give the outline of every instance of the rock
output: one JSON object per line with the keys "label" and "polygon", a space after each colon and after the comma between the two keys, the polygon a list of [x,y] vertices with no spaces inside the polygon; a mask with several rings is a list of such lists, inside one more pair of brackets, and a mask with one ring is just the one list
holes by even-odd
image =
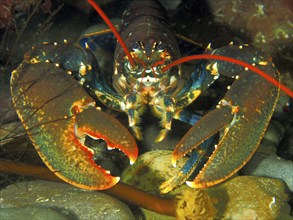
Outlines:
{"label": "rock", "polygon": [[[147,152],[139,156],[136,162],[131,166],[124,170],[121,176],[121,181],[130,185],[136,186],[138,188],[154,194],[159,195],[160,191],[159,186],[166,180],[177,174],[177,173],[186,160],[179,160],[175,169],[171,163],[171,159],[172,151],[166,150],[156,150],[154,151]],[[141,209],[142,211],[143,218],[149,219],[172,220],[176,218],[170,216],[162,215],[156,213],[145,209]],[[179,193],[176,189],[175,192]]]}
{"label": "rock", "polygon": [[288,1],[282,1],[260,0],[256,2],[247,3],[246,1],[222,0],[217,1],[209,0],[208,3],[215,20],[220,23],[227,25],[248,35],[252,40],[255,47],[261,48],[271,54],[287,49],[292,44],[293,32],[291,25],[293,19],[292,6]]}
{"label": "rock", "polygon": [[132,185],[133,184],[139,188],[152,193],[156,194],[160,194],[159,186],[165,181],[176,175],[177,173],[187,160],[186,157],[178,161],[176,168],[172,167],[171,160],[172,151],[166,150],[156,150],[154,151],[147,152],[139,156],[136,162],[131,166],[130,166],[124,170],[121,176],[121,181],[128,184]]}
{"label": "rock", "polygon": [[285,132],[285,129],[281,122],[280,122],[276,120],[271,120],[267,128],[263,138],[259,147],[257,151],[259,152],[268,153],[266,154],[276,153],[278,147]]}
{"label": "rock", "polygon": [[287,185],[292,192],[293,190],[293,163],[292,161],[283,159],[274,154],[269,155],[260,153],[256,153],[248,163],[242,168],[241,173],[245,175],[249,175],[260,176],[276,178],[283,180]]}
{"label": "rock", "polygon": [[[177,198],[183,198],[186,190],[189,189],[187,196],[191,200],[203,192],[208,194],[210,203],[214,203],[217,213],[215,218],[226,219],[289,219],[290,208],[287,202],[288,197],[285,192],[286,186],[281,180],[270,178],[251,176],[239,176],[229,179],[223,183],[203,190],[189,188],[185,183],[175,190],[164,196],[171,197],[177,194]],[[179,170],[167,164],[171,155],[171,151],[152,151],[144,154],[138,158],[137,162],[128,169],[123,172],[122,177],[122,181],[141,189],[159,195],[159,185],[178,172]],[[143,214],[145,219],[163,219],[170,220],[175,218],[161,215],[142,209]],[[203,210],[210,210],[211,208],[204,206]],[[184,204],[189,204],[185,200]]]}
{"label": "rock", "polygon": [[246,176],[238,176],[214,187],[206,189],[210,196],[219,199],[215,207],[219,209],[218,217],[222,219],[289,219],[290,208],[287,202],[287,195],[285,192],[285,186],[283,182],[277,179],[260,177]]}
{"label": "rock", "polygon": [[[293,161],[293,116],[291,119],[291,124],[289,124],[287,129],[286,130],[279,147],[278,148],[277,155],[285,159]],[[293,104],[293,100],[292,98],[292,102]],[[288,122],[290,120],[289,118]]]}
{"label": "rock", "polygon": [[60,213],[56,210],[46,208],[32,207],[25,207],[21,208],[1,208],[0,211],[0,218],[3,219],[12,219],[10,220],[17,219],[25,219],[38,220],[42,219],[51,220],[66,220],[75,219],[75,217],[73,216],[68,215],[68,213]]}
{"label": "rock", "polygon": [[[118,200],[101,192],[89,191],[82,190],[72,186],[65,184],[43,181],[32,181],[28,182],[23,182],[10,185],[0,191],[0,208],[29,208],[34,211],[33,207],[44,208],[51,210],[58,210],[62,214],[69,217],[69,219],[112,219],[134,219],[133,214],[127,206]],[[30,209],[27,209],[26,212],[30,212]]]}
{"label": "rock", "polygon": [[209,194],[204,191],[200,189],[188,189],[183,191],[178,195],[176,197],[178,200],[177,210],[176,211],[177,215],[177,219],[195,219],[199,220],[204,219],[214,219],[216,218],[217,210],[214,206],[216,200],[209,196]]}

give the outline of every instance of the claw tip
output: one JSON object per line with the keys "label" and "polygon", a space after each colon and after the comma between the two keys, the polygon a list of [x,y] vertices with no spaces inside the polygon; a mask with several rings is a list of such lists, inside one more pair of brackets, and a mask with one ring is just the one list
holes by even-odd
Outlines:
{"label": "claw tip", "polygon": [[186,183],[189,187],[194,188],[196,188],[196,184],[192,181],[186,181]]}
{"label": "claw tip", "polygon": [[155,140],[156,143],[158,143],[162,141],[164,139],[162,137],[158,136]]}
{"label": "claw tip", "polygon": [[136,159],[132,159],[131,157],[130,161],[130,165],[133,165],[135,163]]}
{"label": "claw tip", "polygon": [[172,166],[176,168],[176,164],[177,160],[173,157],[171,159]]}
{"label": "claw tip", "polygon": [[160,187],[160,192],[161,194],[165,194],[171,191],[172,189],[169,187]]}
{"label": "claw tip", "polygon": [[116,184],[120,181],[120,177],[114,177],[114,181],[112,181]]}

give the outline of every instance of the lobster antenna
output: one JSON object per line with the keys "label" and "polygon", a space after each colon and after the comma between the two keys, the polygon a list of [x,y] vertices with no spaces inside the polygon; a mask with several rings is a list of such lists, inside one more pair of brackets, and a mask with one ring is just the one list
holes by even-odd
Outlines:
{"label": "lobster antenna", "polygon": [[[244,67],[258,74],[268,81],[269,82],[278,87],[292,98],[293,98],[293,91],[270,76],[263,71],[245,62],[229,57],[211,54],[204,54],[200,55],[194,55],[181,58],[176,60],[162,68],[163,73],[172,67],[192,60],[209,59],[216,60],[220,60],[236,64]],[[112,31],[113,33],[124,50],[129,60],[132,67],[134,67],[135,63],[133,58],[130,53],[124,41],[123,40],[115,27],[107,16],[98,5],[93,1],[95,0],[87,0],[89,4],[93,7],[102,18]]]}
{"label": "lobster antenna", "polygon": [[229,57],[219,55],[209,54],[202,54],[200,55],[194,55],[181,58],[176,60],[171,63],[168,64],[164,67],[162,69],[163,72],[167,71],[170,68],[188,61],[195,60],[205,59],[218,60],[224,61],[236,64],[248,69],[258,74],[271,83],[277,87],[278,87],[292,98],[293,98],[293,91],[270,76],[263,71],[258,68],[243,61],[239,60]]}
{"label": "lobster antenna", "polygon": [[95,0],[87,0],[88,2],[96,11],[102,18],[112,31],[115,36],[120,44],[121,46],[124,50],[129,60],[132,67],[135,67],[135,63],[134,60],[131,55],[124,41],[123,40],[115,27],[107,16],[98,5],[98,4],[93,1]]}

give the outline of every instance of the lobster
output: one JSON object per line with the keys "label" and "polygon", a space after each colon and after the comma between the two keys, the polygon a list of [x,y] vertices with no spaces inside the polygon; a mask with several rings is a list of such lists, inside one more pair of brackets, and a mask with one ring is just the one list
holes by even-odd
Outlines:
{"label": "lobster", "polygon": [[[120,149],[133,164],[138,156],[138,150],[135,139],[128,130],[116,119],[100,109],[105,107],[124,113],[128,116],[128,124],[137,140],[142,140],[142,135],[139,125],[141,119],[148,108],[160,121],[161,131],[155,141],[162,141],[171,129],[173,118],[194,125],[175,147],[171,161],[174,166],[177,160],[190,153],[189,159],[178,175],[161,185],[161,190],[164,194],[185,181],[189,186],[199,188],[212,186],[227,179],[238,171],[251,158],[263,136],[274,110],[279,94],[279,73],[269,56],[263,52],[245,45],[238,46],[232,45],[213,50],[209,46],[201,58],[206,59],[197,63],[188,80],[183,80],[181,67],[176,61],[181,57],[176,38],[168,22],[167,12],[157,0],[147,1],[133,1],[124,12],[120,29],[120,36],[116,34],[120,43],[116,45],[114,56],[114,64],[113,85],[109,84],[90,48],[90,41],[86,40],[82,47],[67,43],[46,43],[25,53],[23,62],[12,72],[11,89],[14,107],[33,144],[46,165],[60,178],[71,184],[85,189],[100,190],[111,188],[119,181],[119,177],[113,177],[109,171],[96,164],[93,158],[95,151],[85,144],[85,136],[105,140],[109,149]],[[216,108],[202,117],[185,109],[193,102],[221,75],[235,79],[229,89]],[[266,72],[275,84],[269,82],[254,72]],[[100,11],[99,7],[90,0],[89,1],[108,23],[110,22]],[[220,140],[215,144],[215,135],[222,130]],[[193,181],[186,181],[194,172],[196,176]],[[96,104],[102,102],[102,107]]]}

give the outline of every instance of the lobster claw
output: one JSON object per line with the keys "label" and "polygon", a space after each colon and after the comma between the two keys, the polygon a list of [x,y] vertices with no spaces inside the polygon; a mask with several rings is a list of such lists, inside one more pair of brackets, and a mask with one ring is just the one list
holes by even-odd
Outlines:
{"label": "lobster claw", "polygon": [[103,190],[111,187],[119,181],[119,177],[113,177],[110,172],[97,165],[93,158],[95,152],[84,144],[84,139],[86,135],[96,139],[101,139],[105,140],[109,148],[117,148],[127,155],[132,163],[137,159],[138,151],[135,141],[130,133],[119,121],[95,107],[95,102],[87,93],[80,84],[62,69],[50,63],[45,63],[29,64],[24,61],[17,69],[13,71],[11,79],[11,90],[15,109],[36,149],[45,163],[58,177],[71,184],[85,189],[96,190]]}
{"label": "lobster claw", "polygon": [[[198,146],[208,138],[219,131],[224,130],[223,134],[218,143],[214,148],[206,163],[193,181],[188,181],[185,183],[194,188],[202,188],[212,186],[225,180],[234,174],[248,162],[256,150],[262,138],[271,117],[277,101],[279,92],[279,88],[269,83],[254,73],[247,70],[239,75],[239,79],[235,80],[230,89],[215,110],[211,111],[198,121],[182,139],[178,144],[175,149],[172,156],[172,164],[176,166],[176,161],[184,155],[193,149],[197,149]],[[279,73],[271,63],[269,63],[261,67],[265,72],[277,78]]]}

